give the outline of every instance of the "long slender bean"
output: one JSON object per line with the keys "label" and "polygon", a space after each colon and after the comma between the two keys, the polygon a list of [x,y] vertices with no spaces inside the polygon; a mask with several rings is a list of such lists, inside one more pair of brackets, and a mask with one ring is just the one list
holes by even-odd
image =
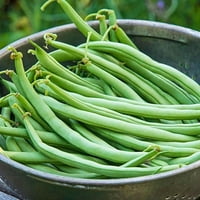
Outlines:
{"label": "long slender bean", "polygon": [[[8,101],[12,111],[13,112],[16,119],[16,120],[22,124],[23,124],[23,119],[19,112],[13,105],[17,103],[18,103],[18,101],[14,95],[11,96],[10,95]],[[34,125],[34,126],[37,130],[41,130],[43,131],[45,130],[37,121],[32,118],[31,117],[32,122]]]}
{"label": "long slender bean", "polygon": [[13,136],[10,136],[6,137],[6,149],[10,151],[21,151],[20,147],[18,146]]}
{"label": "long slender bean", "polygon": [[[47,143],[54,146],[63,147],[71,149],[74,149],[74,147],[70,144],[65,141],[63,141],[63,139],[55,134],[56,133],[44,131],[35,130],[37,131],[37,133],[43,142]],[[0,134],[2,135],[9,136],[13,136],[25,138],[28,138],[27,132],[25,128],[21,128],[17,127],[18,128],[12,127],[1,127],[0,125]]]}
{"label": "long slender bean", "polygon": [[151,106],[150,104],[142,105],[134,105],[134,104],[117,101],[108,100],[104,99],[96,98],[85,98],[80,96],[76,96],[83,99],[95,105],[104,107],[118,112],[137,116],[153,118],[164,119],[197,119],[200,117],[200,113],[199,110],[190,109],[189,110],[190,106],[186,107],[189,109],[176,109],[176,107],[169,106],[169,107],[164,106],[159,108],[160,107]]}
{"label": "long slender bean", "polygon": [[50,131],[51,129],[49,127],[41,118],[37,113],[34,108],[29,102],[26,98],[18,93],[15,94],[16,99],[20,102],[20,105],[24,108],[25,108],[26,111],[31,113],[32,117],[40,124],[45,128],[43,129]]}
{"label": "long slender bean", "polygon": [[[183,134],[188,135],[199,135],[200,130],[199,123],[181,124],[177,123],[173,124],[166,124],[153,122],[149,122],[145,120],[137,118],[133,116],[126,115],[125,115],[117,112],[113,113],[115,117],[114,118],[120,119],[124,121],[137,124],[141,124],[165,130],[171,131],[171,132]],[[106,102],[105,99],[97,98],[91,98],[85,97],[76,93],[70,93],[71,96],[82,101],[83,102],[99,106],[99,105],[105,107],[102,105],[107,104],[107,100]],[[50,90],[49,89],[51,88],[48,88],[48,96],[50,96],[60,101],[62,101],[62,98],[54,92]],[[39,91],[44,94],[44,92],[40,87]],[[108,111],[106,117],[110,112],[111,111]],[[162,107],[165,109],[168,107]],[[105,115],[106,114],[101,113],[101,114]],[[45,89],[46,90],[47,90],[46,86]],[[112,103],[112,101],[109,102]],[[176,112],[176,110],[173,111]],[[41,88],[41,83],[40,86]],[[94,110],[97,111],[99,110]]]}
{"label": "long slender bean", "polygon": [[[176,85],[174,82],[170,81],[164,77],[153,72],[149,70],[134,62],[133,61],[132,59],[128,59],[124,58],[125,65],[123,66],[122,67],[131,73],[135,73],[133,74],[142,77],[145,82],[146,79],[151,86],[160,88],[160,89],[164,94],[165,92],[165,97],[169,96],[174,99],[173,101],[172,100],[172,104],[180,104],[178,103],[185,104],[190,104],[194,103],[194,102],[186,91]],[[175,100],[177,101],[173,102],[174,100]]]}
{"label": "long slender bean", "polygon": [[158,156],[159,152],[158,154],[158,148],[157,150],[156,148],[152,150],[148,152],[149,153],[143,156],[141,156],[132,160],[128,161],[128,162],[123,164],[123,165],[120,166],[123,167],[131,167],[138,166],[150,160],[151,159],[156,158],[154,157]]}
{"label": "long slender bean", "polygon": [[65,163],[68,165],[80,168],[85,170],[88,171],[100,174],[111,177],[133,177],[156,173],[170,170],[179,168],[181,166],[179,165],[172,165],[160,167],[151,167],[147,168],[133,167],[125,168],[119,167],[100,164],[93,161],[89,161],[76,156],[66,152],[61,151],[45,144],[41,142],[41,141],[35,132],[29,121],[29,118],[27,114],[24,118],[24,119],[29,135],[36,147],[46,155],[50,157],[53,157],[57,159],[61,162]]}
{"label": "long slender bean", "polygon": [[[95,63],[100,67],[109,72],[117,77],[121,79],[125,82],[131,85],[138,93],[143,95],[150,101],[159,102],[160,98],[158,98],[158,96],[159,94],[148,85],[141,81],[138,77],[134,76],[123,69],[119,66],[98,56],[95,55],[88,52],[87,55],[90,60]],[[77,56],[84,57],[85,53],[84,49],[78,48],[68,44],[52,40],[51,34],[47,34],[49,35],[46,38],[46,43],[56,48],[61,49],[65,51],[70,52],[73,54],[76,54]]]}
{"label": "long slender bean", "polygon": [[112,75],[95,65],[90,62],[88,62],[82,67],[87,68],[85,69],[99,78],[103,80],[113,87],[121,96],[130,99],[141,99],[139,100],[143,101],[135,91],[126,84]]}
{"label": "long slender bean", "polygon": [[70,18],[72,21],[81,32],[87,37],[89,31],[90,32],[92,33],[91,38],[93,40],[101,40],[101,35],[99,34],[84,21],[80,16],[71,6],[67,1],[63,0],[49,0],[40,8],[43,10],[51,3],[56,1],[61,7],[64,11]]}
{"label": "long slender bean", "polygon": [[58,163],[58,161],[54,160],[51,158],[49,158],[38,152],[29,152],[13,151],[3,151],[0,153],[10,158],[11,159],[21,163],[38,163],[36,164],[41,163]]}
{"label": "long slender bean", "polygon": [[97,86],[93,85],[74,73],[70,71],[70,70],[66,68],[58,62],[49,54],[40,47],[35,43],[31,41],[29,42],[36,48],[34,53],[37,58],[42,66],[47,69],[53,73],[54,73],[64,78],[72,81],[78,84],[86,86],[90,88],[101,92],[101,89],[96,87]]}
{"label": "long slender bean", "polygon": [[124,31],[119,25],[115,25],[113,29],[114,29],[116,36],[118,39],[120,43],[126,44],[133,47],[134,48],[138,49],[137,47],[133,42]]}
{"label": "long slender bean", "polygon": [[136,136],[144,138],[155,139],[163,141],[192,141],[196,139],[195,137],[178,134],[177,134],[167,131],[143,125],[139,125],[130,123],[116,119],[103,116],[93,113],[78,109],[75,108],[66,104],[61,103],[50,97],[45,96],[41,96],[47,104],[56,112],[70,118],[89,124],[105,128],[112,130],[121,132],[125,132]]}
{"label": "long slender bean", "polygon": [[113,148],[113,147],[97,136],[82,125],[78,122],[74,120],[70,120],[70,124],[74,130],[78,131],[80,133],[85,137],[91,141],[101,145],[103,146],[105,145],[106,147]]}
{"label": "long slender bean", "polygon": [[200,157],[200,152],[197,152],[193,154],[192,155],[180,158],[175,158],[169,161],[169,164],[175,164],[180,163],[178,164],[182,163],[180,164],[186,164],[186,165],[199,161]]}
{"label": "long slender bean", "polygon": [[47,80],[39,80],[38,84],[41,81],[47,85],[53,91],[49,90],[48,91],[48,96],[55,97],[53,98],[57,99],[62,102],[66,102],[68,104],[72,105],[77,108],[88,111],[88,112],[92,112],[103,115],[104,116],[110,117],[124,121],[130,122],[133,123],[137,123],[138,121],[133,119],[133,117],[119,113],[109,109],[99,106],[94,105],[81,100],[72,95],[74,94],[68,92],[68,91],[63,90],[53,83]]}
{"label": "long slender bean", "polygon": [[[23,89],[26,93],[28,97],[28,99],[32,104],[40,115],[57,134],[66,140],[70,143],[88,153],[92,155],[95,155],[100,157],[104,157],[105,159],[112,160],[115,162],[122,162],[127,161],[132,158],[133,158],[139,154],[142,154],[142,152],[124,152],[115,150],[108,148],[103,147],[97,144],[91,142],[83,137],[75,131],[70,128],[67,124],[60,120],[50,108],[37,93],[29,82],[25,74],[24,67],[23,69],[22,57],[21,53],[18,52],[17,53],[15,49],[12,55],[13,60],[14,58],[16,70],[19,77],[20,82],[23,83]],[[193,138],[189,138],[192,139],[193,141]]]}
{"label": "long slender bean", "polygon": [[[105,36],[104,35],[106,32],[108,27],[106,19],[106,16],[102,14],[96,13],[92,13],[90,14],[87,16],[86,16],[84,20],[86,21],[93,20],[98,20],[99,22],[99,31],[101,36]],[[108,40],[108,37],[104,38],[107,40]]]}
{"label": "long slender bean", "polygon": [[57,2],[79,30],[86,38],[86,43],[76,46],[55,40],[58,35],[51,33],[44,34],[45,45],[58,49],[48,53],[41,46],[30,40],[30,44],[35,48],[28,51],[37,57],[37,62],[33,65],[24,67],[22,58],[23,54],[10,46],[11,54],[10,58],[14,60],[15,70],[5,70],[0,72],[0,76],[6,75],[11,79],[7,80],[0,78],[0,82],[9,93],[0,98],[0,154],[37,170],[62,176],[85,178],[121,178],[142,176],[159,173],[180,168],[185,165],[195,162],[199,159],[200,145],[199,139],[200,99],[200,85],[185,74],[170,66],[156,61],[139,50],[126,33],[117,23],[115,12],[109,9],[103,9],[96,13],[88,16],[97,18],[100,22],[93,27],[82,19],[66,0],[47,0],[40,9],[44,10],[52,2]]}
{"label": "long slender bean", "polygon": [[117,23],[116,15],[115,14],[114,10],[110,9],[102,9],[97,12],[100,14],[106,14],[108,17],[108,21],[109,27],[111,27],[110,31],[109,32],[109,40],[114,42],[118,42],[118,39],[115,32],[112,27],[116,25]]}
{"label": "long slender bean", "polygon": [[138,50],[127,45],[126,45],[119,43],[110,42],[106,42],[100,41],[102,42],[94,41],[96,42],[91,42],[88,44],[89,48],[103,51],[109,53],[114,53],[115,55],[116,51],[118,56],[120,51],[123,55],[119,59],[123,59],[124,56],[133,60],[140,64],[144,67],[169,79],[176,83],[182,87],[187,91],[192,94],[198,99],[200,99],[199,96],[200,87],[197,82],[196,82],[186,75],[182,73],[176,69],[168,65],[160,63],[154,60],[145,54]]}
{"label": "long slender bean", "polygon": [[[154,146],[155,145],[154,143],[150,141],[146,141],[140,140],[136,138],[129,135],[117,132],[104,129],[96,127],[89,127],[91,130],[104,137],[110,140],[125,146],[132,149],[136,150],[143,151],[150,146]],[[163,153],[163,155],[171,157],[178,157],[187,156],[199,151],[199,149],[190,147],[176,147],[168,145],[167,146],[165,142],[165,145],[161,144],[158,144],[161,153],[162,151]]]}
{"label": "long slender bean", "polygon": [[0,77],[0,82],[5,86],[8,91],[18,92],[17,91],[15,84],[14,84],[11,82]]}
{"label": "long slender bean", "polygon": [[103,177],[95,173],[85,172],[87,171],[82,171],[82,173],[70,173],[64,172],[60,170],[57,170],[57,168],[54,168],[46,165],[42,165],[36,164],[38,165],[28,164],[28,166],[37,170],[39,170],[45,172],[62,176],[71,177],[91,179],[96,178],[96,179],[99,178]]}

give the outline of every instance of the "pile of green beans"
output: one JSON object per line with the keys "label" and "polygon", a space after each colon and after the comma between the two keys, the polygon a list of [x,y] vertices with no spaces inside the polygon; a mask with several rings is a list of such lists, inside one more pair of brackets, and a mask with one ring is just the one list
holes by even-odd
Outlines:
{"label": "pile of green beans", "polygon": [[[177,169],[200,160],[200,127],[199,123],[200,113],[200,85],[189,77],[171,66],[156,61],[139,50],[134,43],[117,23],[117,19],[113,10],[103,9],[88,15],[84,21],[66,0],[48,0],[42,7],[43,11],[51,2],[57,2],[79,30],[86,37],[86,42],[77,46],[55,40],[58,36],[53,33],[45,33],[44,40],[46,47],[51,46],[55,50],[50,52],[33,41],[29,41],[33,48],[28,51],[37,58],[37,62],[31,66],[23,64],[23,54],[10,46],[11,55],[15,68],[1,71],[1,85],[8,92],[0,97],[0,154],[34,169],[53,174],[69,177],[91,179],[125,178],[151,175]],[[99,29],[95,30],[85,21],[93,19],[99,20]]]}

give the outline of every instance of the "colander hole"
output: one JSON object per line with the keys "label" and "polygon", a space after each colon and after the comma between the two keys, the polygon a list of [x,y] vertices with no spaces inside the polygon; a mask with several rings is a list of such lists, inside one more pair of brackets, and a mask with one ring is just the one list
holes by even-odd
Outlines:
{"label": "colander hole", "polygon": [[182,199],[187,199],[187,196],[185,195],[180,198]]}
{"label": "colander hole", "polygon": [[172,197],[175,198],[176,198],[180,195],[178,194],[176,194]]}

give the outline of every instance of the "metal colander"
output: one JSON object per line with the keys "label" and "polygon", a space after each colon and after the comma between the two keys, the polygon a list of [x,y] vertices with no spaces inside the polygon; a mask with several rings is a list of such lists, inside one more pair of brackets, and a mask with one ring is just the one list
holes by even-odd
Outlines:
{"label": "metal colander", "polygon": [[[81,200],[85,199],[106,200],[192,200],[197,199],[200,195],[200,161],[180,169],[155,175],[135,178],[96,180],[78,179],[52,175],[47,173],[37,171],[2,156],[0,156],[0,176],[12,189],[21,199],[38,200]],[[168,64],[177,68],[200,82],[200,33],[189,29],[167,24],[147,21],[135,20],[119,20],[118,23],[134,41],[141,51],[149,55],[156,60]],[[64,41],[73,44],[78,44],[85,40],[77,30],[74,25],[64,25],[44,31],[57,33],[60,41]],[[45,32],[40,32],[18,41],[11,45],[24,53],[31,47],[28,43],[28,38],[30,38],[43,46],[43,41],[42,37]],[[0,65],[2,69],[6,69],[14,64],[10,61],[8,49],[5,48],[0,51]],[[26,56],[23,61],[30,64],[35,62],[33,56]],[[97,22],[90,23],[96,28]],[[3,95],[3,88],[1,92]]]}

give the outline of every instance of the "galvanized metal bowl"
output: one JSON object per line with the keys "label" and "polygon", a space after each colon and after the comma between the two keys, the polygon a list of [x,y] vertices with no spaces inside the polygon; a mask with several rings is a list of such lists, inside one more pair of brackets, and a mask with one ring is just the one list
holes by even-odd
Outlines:
{"label": "galvanized metal bowl", "polygon": [[[4,182],[8,184],[21,199],[36,200],[42,200],[46,199],[51,200],[80,200],[84,199],[107,200],[170,200],[188,199],[193,200],[200,196],[200,187],[199,183],[200,177],[200,161],[185,167],[172,171],[167,172],[160,174],[134,178],[111,179],[103,180],[94,180],[71,178],[54,175],[38,171],[11,160],[3,156],[0,156],[0,176]],[[137,20],[119,20],[118,23],[134,41],[139,48],[141,50],[153,58],[161,62],[168,64],[177,68],[200,82],[200,61],[199,57],[200,53],[200,33],[187,28],[161,23]],[[29,65],[35,62],[34,57],[25,53],[31,46],[28,41],[29,38],[42,45],[43,41],[42,37],[45,32],[53,32],[58,34],[58,39],[72,44],[79,44],[85,40],[73,24],[53,28],[43,32],[37,33],[11,44],[26,55],[24,58],[25,65]],[[9,57],[10,53],[6,47],[0,51],[0,65],[1,69],[12,68],[13,64]],[[91,22],[92,26],[97,27],[97,22]]]}

